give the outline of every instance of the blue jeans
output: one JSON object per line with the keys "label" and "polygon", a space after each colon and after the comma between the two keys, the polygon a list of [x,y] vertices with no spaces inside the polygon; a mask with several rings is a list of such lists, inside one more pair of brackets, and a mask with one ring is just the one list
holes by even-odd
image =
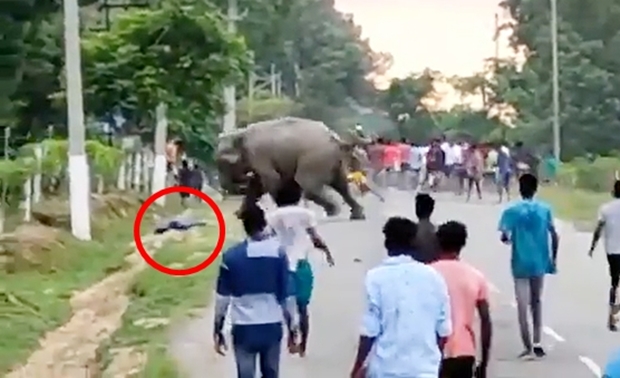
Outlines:
{"label": "blue jeans", "polygon": [[239,345],[234,345],[234,352],[237,369],[237,378],[255,378],[256,374],[256,363],[257,357],[260,371],[260,378],[279,378],[279,373],[281,342],[279,341],[275,343],[261,348],[249,350]]}

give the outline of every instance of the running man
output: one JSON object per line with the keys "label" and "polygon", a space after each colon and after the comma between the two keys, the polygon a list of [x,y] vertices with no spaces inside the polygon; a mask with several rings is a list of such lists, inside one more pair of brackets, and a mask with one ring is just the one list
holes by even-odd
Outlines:
{"label": "running man", "polygon": [[[519,189],[522,200],[516,202],[503,211],[499,224],[499,230],[501,234],[501,241],[511,246],[511,265],[514,282],[520,332],[525,350],[518,357],[525,359],[529,359],[533,357],[544,357],[546,354],[541,344],[542,316],[542,296],[544,276],[548,274],[556,274],[556,261],[559,244],[559,237],[554,226],[552,210],[548,204],[534,198],[538,188],[538,180],[533,174],[525,173],[519,179]],[[533,341],[530,335],[530,330],[527,313],[530,308],[533,322]]]}
{"label": "running man", "polygon": [[309,254],[314,248],[322,250],[329,265],[333,266],[334,262],[331,252],[316,230],[317,222],[313,212],[300,204],[302,197],[302,189],[294,181],[282,186],[274,198],[277,208],[267,215],[268,224],[278,237],[288,256],[290,273],[293,285],[290,291],[288,300],[296,304],[301,339],[299,345],[288,344],[292,352],[298,352],[301,357],[305,356],[309,334],[309,317],[308,306],[311,299],[314,282],[314,277],[311,265],[308,260]]}
{"label": "running man", "polygon": [[239,215],[247,236],[246,240],[234,245],[224,253],[217,280],[213,337],[215,350],[220,355],[225,355],[227,345],[223,332],[224,323],[229,307],[232,321],[232,340],[238,378],[255,378],[257,359],[259,359],[260,375],[264,378],[279,378],[279,373],[283,320],[285,320],[292,343],[295,339],[298,327],[292,313],[295,309],[286,300],[289,283],[288,259],[278,240],[265,231],[267,226],[263,210],[254,204],[244,209]]}
{"label": "running man", "polygon": [[412,241],[416,235],[416,224],[409,219],[398,217],[392,217],[386,222],[383,231],[385,237],[384,242],[388,257],[378,266],[367,272],[365,280],[365,288],[366,302],[363,316],[361,333],[355,361],[350,374],[351,378],[379,377],[383,378],[394,377],[412,378],[425,377],[437,377],[440,369],[442,350],[447,338],[452,333],[452,329],[448,291],[445,281],[437,271],[431,267],[415,261],[412,257]]}
{"label": "running man", "polygon": [[440,184],[443,174],[445,170],[445,163],[446,155],[440,145],[438,140],[433,140],[431,145],[426,155],[426,169],[427,173],[426,181],[432,190],[436,190]]}
{"label": "running man", "polygon": [[436,235],[436,228],[430,219],[434,211],[435,205],[435,201],[429,194],[421,193],[416,195],[415,202],[415,212],[418,219],[418,223],[416,236],[414,244],[415,249],[414,251],[413,258],[418,261],[424,263],[429,263],[437,259],[438,257],[439,248]]}
{"label": "running man", "polygon": [[393,184],[393,177],[398,177],[398,173],[401,169],[402,163],[401,151],[398,145],[391,140],[385,147],[383,153],[383,159],[384,169],[386,173],[387,179],[383,182],[390,186]]}
{"label": "running man", "polygon": [[510,202],[510,189],[511,179],[513,172],[513,163],[508,148],[504,145],[500,145],[498,152],[497,161],[497,168],[495,180],[499,198],[499,203],[503,202],[504,192],[506,195],[506,199]]}
{"label": "running man", "polygon": [[416,191],[418,191],[421,184],[424,176],[424,155],[422,152],[421,148],[412,142],[410,147],[409,162],[410,174],[412,182],[415,183],[412,188]]}
{"label": "running man", "polygon": [[475,187],[478,198],[482,199],[481,183],[484,172],[484,160],[481,152],[476,144],[472,144],[467,152],[465,156],[464,162],[467,178],[467,190],[466,201],[470,201],[472,189]]}
{"label": "running man", "polygon": [[620,279],[620,181],[615,180],[613,190],[613,199],[601,206],[597,225],[594,231],[591,246],[588,254],[591,258],[601,236],[604,236],[604,246],[607,257],[609,273],[611,282],[609,293],[609,310],[607,324],[610,331],[617,331],[617,320],[615,316],[619,309],[617,301],[617,292]]}
{"label": "running man", "polygon": [[[473,267],[460,259],[460,252],[464,247],[468,236],[466,228],[462,223],[451,221],[439,226],[437,233],[437,237],[440,248],[440,259],[430,265],[438,270],[447,283],[451,306],[453,333],[448,338],[444,349],[442,366],[440,378],[473,378],[476,370],[476,378],[485,378],[488,365],[492,335],[492,325],[490,313],[488,287],[487,281],[483,275]],[[473,331],[477,312],[480,320],[480,363],[475,367],[477,353],[475,335]]]}
{"label": "running man", "polygon": [[373,189],[369,183],[365,173],[360,170],[356,170],[351,172],[347,175],[347,179],[351,184],[355,185],[357,189],[363,197],[366,193],[370,192],[379,198],[380,202],[385,202],[384,198],[377,190]]}

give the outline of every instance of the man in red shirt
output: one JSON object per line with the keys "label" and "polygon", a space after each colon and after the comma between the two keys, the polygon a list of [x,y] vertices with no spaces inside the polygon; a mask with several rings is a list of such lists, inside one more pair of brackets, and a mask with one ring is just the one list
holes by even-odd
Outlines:
{"label": "man in red shirt", "polygon": [[388,185],[392,184],[394,180],[394,174],[400,172],[402,163],[401,151],[398,145],[395,142],[391,141],[387,143],[384,149],[383,158],[383,166],[387,174],[387,181]]}
{"label": "man in red shirt", "polygon": [[373,182],[377,183],[377,177],[379,173],[383,170],[383,163],[384,145],[384,141],[381,137],[376,140],[367,147],[367,153],[370,164],[370,169],[369,176]]}

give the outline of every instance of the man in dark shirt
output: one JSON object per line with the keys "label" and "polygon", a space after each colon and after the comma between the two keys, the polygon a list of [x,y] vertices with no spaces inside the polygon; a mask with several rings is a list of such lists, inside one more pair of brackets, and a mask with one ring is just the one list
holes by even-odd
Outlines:
{"label": "man in dark shirt", "polygon": [[420,262],[427,263],[433,262],[438,257],[439,251],[439,247],[436,235],[436,230],[435,226],[430,219],[434,210],[435,201],[429,194],[421,193],[416,196],[415,203],[415,210],[418,221],[418,229],[414,245],[415,245],[415,252],[414,259]]}
{"label": "man in dark shirt", "polygon": [[427,173],[427,181],[429,185],[433,190],[437,188],[445,170],[445,153],[440,144],[438,139],[432,142],[426,157]]}
{"label": "man in dark shirt", "polygon": [[255,378],[257,359],[262,378],[279,378],[280,347],[283,336],[283,322],[288,329],[290,346],[295,344],[298,326],[293,302],[286,300],[291,287],[288,258],[280,242],[268,229],[264,213],[257,205],[250,205],[240,213],[247,239],[231,247],[223,254],[216,289],[214,325],[214,345],[217,353],[223,355],[228,348],[224,335],[224,324],[229,308],[232,325],[232,342],[237,368],[237,378]]}

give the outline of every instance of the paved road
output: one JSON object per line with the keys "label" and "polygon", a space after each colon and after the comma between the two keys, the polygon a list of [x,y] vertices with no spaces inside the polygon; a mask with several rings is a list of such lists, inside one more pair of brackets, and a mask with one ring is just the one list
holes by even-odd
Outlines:
{"label": "paved road", "polygon": [[[549,280],[545,292],[545,344],[550,354],[544,361],[522,362],[515,358],[521,350],[516,324],[511,282],[508,267],[508,249],[499,242],[495,229],[501,207],[489,200],[467,204],[448,195],[440,195],[434,220],[440,222],[451,219],[460,220],[468,225],[470,236],[464,257],[486,274],[492,284],[493,315],[495,327],[493,357],[490,378],[541,378],[547,376],[570,378],[600,377],[597,371],[612,350],[618,346],[617,336],[605,330],[607,277],[602,254],[592,261],[586,257],[589,235],[576,233],[569,227],[561,226],[562,247],[559,264],[559,274]],[[307,357],[303,359],[284,355],[282,376],[294,378],[316,377],[335,378],[347,376],[353,359],[357,343],[362,297],[361,285],[365,271],[379,262],[383,257],[381,226],[388,216],[397,215],[412,216],[412,196],[408,193],[391,191],[385,204],[380,203],[369,195],[366,205],[368,220],[354,222],[331,220],[321,225],[320,231],[334,251],[338,266],[329,269],[318,257],[314,262],[317,278],[316,293],[311,307],[312,319],[312,333]],[[172,351],[187,370],[189,378],[219,377],[235,377],[232,357],[220,358],[212,355],[210,339],[212,315],[207,309],[202,317],[185,324],[173,333]]]}

